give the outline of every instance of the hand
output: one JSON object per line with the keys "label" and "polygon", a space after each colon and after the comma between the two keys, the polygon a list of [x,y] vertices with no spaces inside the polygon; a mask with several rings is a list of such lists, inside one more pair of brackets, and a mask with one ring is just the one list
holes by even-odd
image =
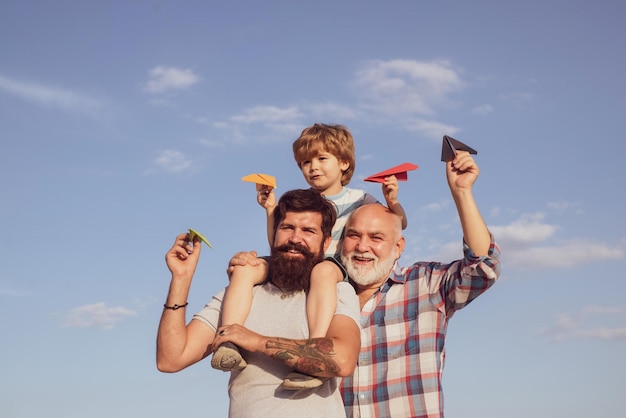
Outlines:
{"label": "hand", "polygon": [[268,211],[273,211],[277,204],[276,200],[276,196],[272,187],[266,185],[262,185],[257,192],[257,203]]}
{"label": "hand", "polygon": [[463,190],[471,190],[471,189],[479,174],[479,169],[473,157],[467,151],[458,151],[454,159],[446,163],[446,173],[449,186],[452,192]]}
{"label": "hand", "polygon": [[230,260],[227,269],[227,274],[230,279],[233,271],[236,266],[247,266],[245,265],[257,266],[262,263],[267,264],[265,260],[258,258],[256,251],[252,251],[248,252],[239,252],[234,255]]}
{"label": "hand", "polygon": [[384,182],[382,186],[382,192],[385,199],[388,207],[391,207],[398,202],[398,192],[399,188],[398,181],[395,175],[384,177]]}
{"label": "hand", "polygon": [[252,352],[256,352],[265,345],[264,341],[268,339],[261,335],[251,331],[243,326],[236,324],[221,326],[217,331],[212,344],[212,350],[214,351],[222,344],[226,342],[232,342],[240,348]]}
{"label": "hand", "polygon": [[166,263],[171,273],[173,278],[182,278],[191,279],[193,276],[200,256],[201,248],[201,241],[196,237],[193,243],[190,244],[188,232],[177,236],[174,244],[170,250],[166,253]]}
{"label": "hand", "polygon": [[246,283],[250,286],[261,284],[266,280],[268,272],[268,264],[264,262],[262,263],[257,263],[254,265],[250,264],[233,266],[231,275],[229,277],[230,283]]}

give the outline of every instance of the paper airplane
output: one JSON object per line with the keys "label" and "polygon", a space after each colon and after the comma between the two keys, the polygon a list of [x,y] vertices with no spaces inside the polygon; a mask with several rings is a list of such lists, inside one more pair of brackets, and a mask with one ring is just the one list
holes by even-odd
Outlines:
{"label": "paper airplane", "polygon": [[411,163],[404,163],[399,165],[381,172],[368,177],[364,179],[364,181],[373,182],[384,183],[384,178],[394,174],[398,181],[407,181],[408,177],[407,171],[417,170],[418,166]]}
{"label": "paper airplane", "polygon": [[263,186],[269,186],[276,189],[276,181],[275,177],[267,174],[263,174],[255,173],[256,174],[251,174],[243,177],[242,180],[248,182],[256,183],[256,190],[258,191]]}
{"label": "paper airplane", "polygon": [[206,238],[205,236],[198,232],[193,229],[190,228],[189,231],[189,240],[193,242],[195,237],[198,237],[201,241],[205,243],[211,248],[213,248],[211,244]]}
{"label": "paper airplane", "polygon": [[477,154],[477,151],[463,143],[445,134],[443,137],[441,160],[445,162],[452,160],[455,156],[457,151],[466,151],[472,154]]}

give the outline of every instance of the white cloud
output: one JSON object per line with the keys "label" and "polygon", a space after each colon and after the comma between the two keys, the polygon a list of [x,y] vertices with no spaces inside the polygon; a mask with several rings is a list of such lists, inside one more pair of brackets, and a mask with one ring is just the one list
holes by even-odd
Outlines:
{"label": "white cloud", "polygon": [[[566,313],[562,313],[555,315],[554,322],[551,326],[538,330],[541,334],[549,336],[552,341],[562,341],[576,339],[626,340],[626,327],[621,326],[611,327],[606,324],[612,319],[619,324],[623,323],[623,317],[626,312],[626,306],[612,306],[614,307],[593,305],[585,307],[575,314]],[[601,314],[602,318],[598,318]]]}
{"label": "white cloud", "polygon": [[526,244],[543,241],[552,236],[558,230],[559,226],[546,224],[542,222],[545,217],[544,213],[533,213],[535,214],[524,215],[521,219],[517,220],[510,224],[505,226],[493,226],[489,228],[497,237],[499,241],[506,242],[510,245],[515,246],[519,244]]}
{"label": "white cloud", "polygon": [[114,328],[116,324],[123,320],[124,318],[138,315],[135,311],[121,307],[107,307],[105,303],[101,302],[74,308],[69,312],[65,325],[66,327],[83,328],[88,328],[101,327],[108,330]]}
{"label": "white cloud", "polygon": [[160,168],[167,171],[176,173],[184,171],[191,168],[193,164],[192,160],[188,158],[181,152],[177,150],[164,150],[156,159],[154,163]]}
{"label": "white cloud", "polygon": [[11,79],[0,75],[0,90],[7,92],[28,101],[68,111],[84,113],[93,113],[102,107],[103,103],[95,99],[85,95],[68,90],[32,83],[27,83]]}
{"label": "white cloud", "polygon": [[200,77],[195,74],[191,69],[182,69],[171,67],[158,66],[150,70],[150,78],[144,87],[144,91],[151,93],[162,93],[171,90],[177,90],[189,88],[200,81]]}
{"label": "white cloud", "polygon": [[223,133],[220,141],[230,143],[247,143],[252,141],[260,143],[264,143],[284,141],[292,141],[299,135],[303,128],[303,121],[304,114],[298,106],[293,106],[282,108],[275,106],[258,106],[250,108],[239,114],[231,117],[227,120],[216,121],[212,123],[212,127],[218,129]]}
{"label": "white cloud", "polygon": [[490,105],[482,105],[477,107],[472,110],[472,113],[480,115],[486,115],[493,112],[493,107]]}
{"label": "white cloud", "polygon": [[418,132],[431,139],[434,141],[440,141],[443,133],[453,135],[458,132],[458,129],[450,125],[448,125],[432,120],[427,120],[419,118],[414,120],[409,119],[402,123],[403,127],[409,131]]}
{"label": "white cloud", "polygon": [[560,227],[556,225],[547,224],[543,221],[546,214],[540,213],[525,215],[508,225],[502,226],[490,226],[490,230],[495,236],[503,252],[503,261],[508,266],[528,268],[543,268],[547,267],[562,268],[570,268],[581,264],[604,260],[616,260],[624,258],[624,251],[622,247],[594,241],[586,238],[574,238],[546,243],[545,242],[553,238]]}
{"label": "white cloud", "polygon": [[580,207],[580,203],[576,202],[562,201],[556,201],[554,202],[548,202],[547,207],[551,210],[555,211],[559,213],[567,211],[572,211],[577,214],[582,214],[583,210]]}
{"label": "white cloud", "polygon": [[623,249],[605,243],[593,242],[587,239],[578,238],[559,243],[553,246],[540,246],[529,248],[523,248],[511,249],[509,253],[505,252],[503,256],[506,260],[507,265],[528,268],[556,267],[557,268],[570,268],[582,264],[605,260],[618,260],[624,258],[624,253]]}
{"label": "white cloud", "polygon": [[207,123],[223,132],[222,141],[230,143],[269,142],[280,140],[294,140],[302,130],[305,119],[319,119],[332,123],[340,123],[357,118],[384,125],[392,125],[411,132],[416,132],[434,140],[440,140],[442,133],[453,134],[459,132],[456,127],[423,117],[426,115],[432,115],[437,107],[451,103],[450,95],[454,92],[463,89],[463,83],[458,72],[448,61],[434,61],[426,62],[410,60],[392,60],[367,62],[356,72],[353,84],[357,105],[352,107],[333,102],[313,103],[304,103],[283,107],[268,105],[251,107],[236,115],[223,119],[211,121],[206,118],[197,118],[198,123]]}
{"label": "white cloud", "polygon": [[285,108],[281,108],[273,106],[259,106],[245,110],[243,114],[233,116],[231,119],[234,122],[246,125],[259,123],[263,124],[281,122],[290,122],[301,118],[303,115],[296,106]]}
{"label": "white cloud", "polygon": [[357,73],[354,88],[355,93],[364,100],[363,107],[387,115],[402,115],[409,114],[432,115],[436,107],[450,101],[449,94],[459,90],[464,86],[459,74],[448,61],[421,61],[397,59],[388,61],[373,61],[365,63]]}

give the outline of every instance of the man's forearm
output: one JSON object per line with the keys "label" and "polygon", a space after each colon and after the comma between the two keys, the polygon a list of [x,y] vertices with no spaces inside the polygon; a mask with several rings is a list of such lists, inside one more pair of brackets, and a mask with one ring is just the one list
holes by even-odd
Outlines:
{"label": "man's forearm", "polygon": [[186,317],[186,307],[182,307],[187,301],[191,280],[178,280],[172,277],[172,279],[159,325],[157,336],[157,368],[162,371],[166,372],[177,371],[178,367],[174,366],[174,360],[180,357],[185,347],[187,338]]}
{"label": "man's forearm", "polygon": [[462,227],[464,239],[467,244],[477,256],[487,255],[490,247],[491,239],[488,229],[476,204],[471,190],[466,190],[455,194],[453,196],[457,209]]}
{"label": "man's forearm", "polygon": [[305,340],[294,340],[279,338],[269,338],[265,345],[263,352],[267,355],[285,363],[289,366],[305,374],[326,377],[340,376],[341,368],[337,363],[334,358],[336,354],[333,339],[329,338],[317,338]]}

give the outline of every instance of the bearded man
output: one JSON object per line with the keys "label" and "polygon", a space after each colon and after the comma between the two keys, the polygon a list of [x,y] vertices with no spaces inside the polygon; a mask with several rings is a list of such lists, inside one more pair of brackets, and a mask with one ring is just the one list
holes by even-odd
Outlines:
{"label": "bearded man", "polygon": [[[242,350],[248,367],[232,369],[228,389],[230,399],[229,416],[238,417],[256,416],[343,417],[345,413],[336,377],[347,377],[353,372],[360,347],[358,300],[350,283],[344,282],[337,284],[337,308],[325,338],[309,339],[306,312],[306,297],[311,269],[320,261],[331,239],[331,230],[336,218],[336,212],[331,203],[318,193],[310,190],[292,190],[282,195],[274,213],[275,223],[274,242],[268,264],[236,266],[228,271],[233,275],[247,275],[257,282],[267,275],[269,280],[254,288],[252,307],[244,325],[222,325],[220,320],[224,289],[219,293],[186,325],[184,308],[201,249],[199,240],[191,242],[188,234],[180,234],[165,257],[172,277],[157,336],[157,368],[163,372],[177,372],[205,358],[217,347],[226,343],[233,343]],[[281,387],[284,378],[295,369],[306,374],[322,377],[332,377],[316,388],[292,392]]]}

